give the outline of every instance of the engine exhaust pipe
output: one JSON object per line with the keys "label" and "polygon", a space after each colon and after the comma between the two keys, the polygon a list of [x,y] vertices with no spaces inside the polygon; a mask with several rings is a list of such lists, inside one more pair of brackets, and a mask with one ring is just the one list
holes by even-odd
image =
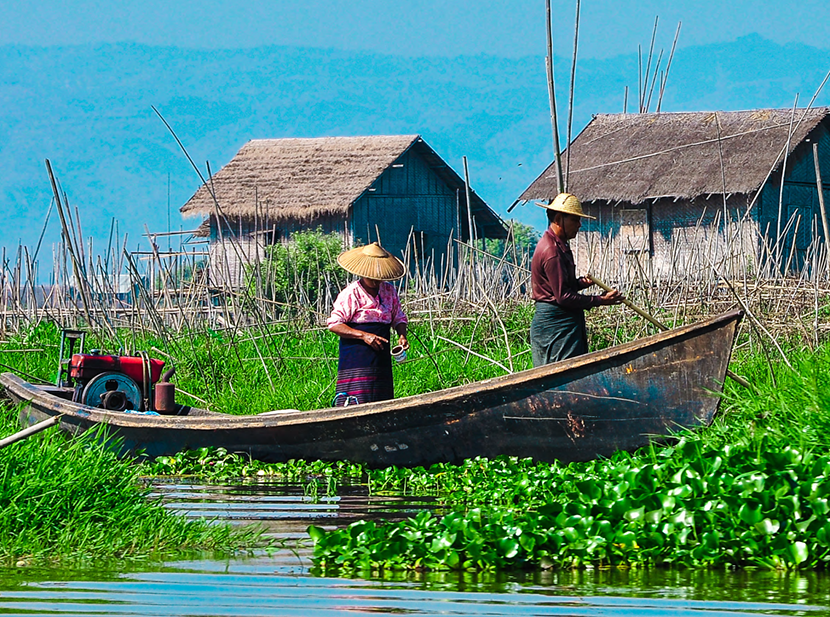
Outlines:
{"label": "engine exhaust pipe", "polygon": [[175,384],[168,382],[175,372],[175,367],[170,367],[161,377],[159,382],[154,385],[154,410],[160,413],[172,413],[176,411],[175,394]]}

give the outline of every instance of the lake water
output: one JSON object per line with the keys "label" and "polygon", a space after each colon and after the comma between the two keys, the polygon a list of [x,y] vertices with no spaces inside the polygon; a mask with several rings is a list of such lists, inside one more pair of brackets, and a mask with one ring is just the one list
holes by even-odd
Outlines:
{"label": "lake water", "polygon": [[304,529],[312,523],[326,527],[368,517],[395,518],[436,506],[430,500],[369,496],[363,486],[338,486],[336,497],[306,495],[302,485],[211,486],[203,484],[178,482],[155,485],[169,507],[190,516],[216,517],[237,522],[259,522],[295,548],[270,555],[263,553],[227,560],[207,559],[166,563],[129,571],[112,571],[103,564],[82,570],[26,569],[0,571],[0,615],[34,615],[249,616],[267,615],[315,617],[336,614],[486,616],[576,615],[631,616],[830,615],[830,576],[826,573],[802,573],[640,570],[601,570],[499,574],[449,573],[395,573],[382,578],[368,579],[318,575],[313,569]]}

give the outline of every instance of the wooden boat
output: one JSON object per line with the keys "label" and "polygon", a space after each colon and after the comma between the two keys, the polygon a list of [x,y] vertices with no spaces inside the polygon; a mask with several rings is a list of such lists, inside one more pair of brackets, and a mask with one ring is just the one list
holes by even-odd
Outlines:
{"label": "wooden boat", "polygon": [[8,372],[0,375],[0,381],[13,401],[24,403],[20,416],[25,427],[61,413],[60,428],[74,435],[103,423],[122,438],[123,453],[141,453],[153,457],[204,447],[222,447],[231,452],[244,452],[261,461],[278,462],[291,459],[356,461],[375,466],[417,466],[481,456],[490,458],[505,455],[564,462],[587,460],[646,445],[651,438],[665,437],[681,429],[709,425],[716,411],[741,313],[735,310],[701,322],[553,364],[450,389],[387,401],[309,411],[286,410],[248,416],[237,416],[177,405],[175,415],[151,415],[110,411],[71,402],[71,389],[33,385]]}

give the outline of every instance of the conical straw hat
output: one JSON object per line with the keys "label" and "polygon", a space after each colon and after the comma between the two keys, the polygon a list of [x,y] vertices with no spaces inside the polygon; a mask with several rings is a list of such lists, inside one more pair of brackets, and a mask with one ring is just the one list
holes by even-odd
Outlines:
{"label": "conical straw hat", "polygon": [[568,214],[590,219],[596,220],[596,217],[588,215],[583,212],[580,200],[574,195],[567,193],[559,193],[551,203],[539,202],[535,204],[544,208]]}
{"label": "conical straw hat", "polygon": [[402,261],[381,247],[378,243],[374,243],[349,250],[339,255],[337,259],[338,264],[350,273],[365,278],[384,281],[392,281],[400,278],[406,273]]}

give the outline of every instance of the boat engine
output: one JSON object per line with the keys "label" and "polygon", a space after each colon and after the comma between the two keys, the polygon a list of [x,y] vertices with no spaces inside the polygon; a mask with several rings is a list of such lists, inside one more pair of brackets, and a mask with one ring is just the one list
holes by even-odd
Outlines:
{"label": "boat engine", "polygon": [[129,410],[142,411],[150,407],[150,393],[153,386],[161,377],[164,361],[149,358],[145,354],[138,357],[128,356],[100,355],[94,351],[89,354],[72,354],[69,364],[69,376],[75,385],[74,401],[87,405],[114,411],[122,411]]}
{"label": "boat engine", "polygon": [[166,362],[156,359],[151,359],[146,352],[140,352],[135,356],[102,354],[98,349],[84,354],[85,332],[66,329],[61,331],[57,386],[74,388],[72,400],[79,403],[112,411],[155,411],[161,413],[175,413],[177,408],[174,398],[175,386],[168,381],[174,372],[174,367],[161,374]]}

